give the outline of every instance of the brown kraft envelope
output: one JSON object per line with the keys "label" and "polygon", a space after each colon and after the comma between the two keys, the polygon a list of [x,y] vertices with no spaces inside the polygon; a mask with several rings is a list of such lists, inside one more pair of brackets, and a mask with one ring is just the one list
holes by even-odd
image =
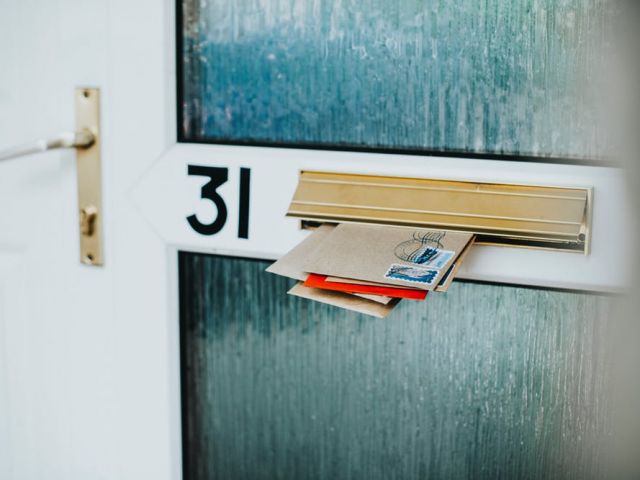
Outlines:
{"label": "brown kraft envelope", "polygon": [[385,318],[393,309],[398,304],[398,299],[392,299],[389,303],[384,304],[362,298],[349,294],[341,292],[306,287],[302,283],[298,283],[289,290],[288,294],[311,300],[313,300],[349,310],[354,311],[379,318]]}
{"label": "brown kraft envelope", "polygon": [[[303,265],[303,271],[325,275],[428,290],[434,290],[443,276],[472,238],[472,233],[441,230],[350,224],[340,224],[324,238],[320,245],[309,255]],[[431,257],[432,251],[436,250],[435,256]]]}
{"label": "brown kraft envelope", "polygon": [[474,243],[475,237],[474,235],[469,243],[460,254],[452,265],[447,272],[446,276],[441,279],[438,285],[435,290],[437,292],[446,292],[455,278],[458,271],[461,266]]}
{"label": "brown kraft envelope", "polygon": [[[266,271],[272,273],[302,281],[306,279],[309,274],[302,270],[302,265],[306,259],[322,242],[325,238],[335,227],[334,225],[323,224],[311,233],[299,244],[277,261],[268,267]],[[391,297],[354,293],[353,295],[375,302],[386,305],[392,301]]]}

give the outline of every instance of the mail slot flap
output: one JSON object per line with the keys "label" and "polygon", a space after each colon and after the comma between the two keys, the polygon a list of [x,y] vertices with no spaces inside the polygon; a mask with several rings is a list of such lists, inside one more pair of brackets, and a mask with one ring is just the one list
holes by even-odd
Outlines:
{"label": "mail slot flap", "polygon": [[480,242],[502,245],[549,248],[587,252],[592,191],[588,188],[566,188],[562,187],[469,182],[459,181],[303,171],[300,175],[298,186],[289,208],[288,215],[306,220],[329,222],[354,222],[426,227],[468,231],[478,234]]}

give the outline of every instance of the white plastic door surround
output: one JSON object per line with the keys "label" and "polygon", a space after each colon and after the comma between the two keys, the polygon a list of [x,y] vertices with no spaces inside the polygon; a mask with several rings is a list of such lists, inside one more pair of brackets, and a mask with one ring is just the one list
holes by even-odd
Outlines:
{"label": "white plastic door surround", "polygon": [[[628,279],[629,230],[633,220],[625,208],[626,188],[623,171],[616,168],[601,166],[524,162],[469,158],[363,153],[299,149],[190,144],[179,143],[169,149],[141,179],[133,191],[133,199],[164,241],[182,250],[207,252],[224,255],[277,259],[305,237],[298,219],[286,217],[302,171],[333,172],[347,174],[378,175],[468,182],[547,186],[589,190],[592,205],[589,251],[587,255],[573,252],[484,245],[473,247],[457,278],[541,287],[616,293],[624,289]],[[210,232],[194,227],[194,222],[217,227]],[[242,223],[246,223],[246,236],[237,234]],[[242,175],[251,179],[248,188],[242,181]]]}

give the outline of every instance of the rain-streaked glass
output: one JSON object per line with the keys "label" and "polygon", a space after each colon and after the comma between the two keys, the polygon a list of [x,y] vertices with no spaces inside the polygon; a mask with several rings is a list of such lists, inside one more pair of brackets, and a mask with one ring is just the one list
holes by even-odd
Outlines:
{"label": "rain-streaked glass", "polygon": [[235,479],[351,479],[358,480],[417,479],[605,479],[606,450],[604,441],[610,433],[609,375],[610,299],[601,296],[455,282],[447,294],[431,294],[425,302],[403,301],[387,319],[376,319],[285,294],[293,281],[264,272],[268,262],[182,253],[180,258],[183,439],[186,480]]}
{"label": "rain-streaked glass", "polygon": [[181,68],[181,129],[182,140],[354,147],[400,150],[480,152],[550,157],[602,158],[610,151],[608,136],[599,123],[598,99],[604,95],[595,80],[606,68],[606,43],[614,2],[603,0],[406,0],[183,0]]}
{"label": "rain-streaked glass", "polygon": [[[265,273],[266,262],[181,253],[179,265],[184,466],[186,479],[386,479],[601,478],[607,461],[603,440],[610,436],[609,371],[610,299],[602,296],[456,282],[446,295],[430,295],[426,303],[405,301],[384,321],[286,295],[291,281]],[[612,150],[600,119],[599,103],[606,89],[598,88],[598,75],[606,74],[606,40],[615,2],[604,0],[236,0],[182,0],[180,31],[179,128],[182,141],[219,142],[414,151],[444,151],[590,159],[606,158]]]}

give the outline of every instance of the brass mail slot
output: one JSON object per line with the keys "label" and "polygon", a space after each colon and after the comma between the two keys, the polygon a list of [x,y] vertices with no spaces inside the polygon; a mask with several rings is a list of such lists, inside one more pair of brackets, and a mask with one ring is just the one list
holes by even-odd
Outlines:
{"label": "brass mail slot", "polygon": [[592,192],[590,188],[577,188],[487,183],[323,172],[301,171],[297,189],[286,215],[302,219],[305,225],[321,222],[339,223],[344,222],[370,223],[412,227],[438,228],[471,232],[477,234],[477,243],[507,246],[567,250],[588,254],[592,203]]}

